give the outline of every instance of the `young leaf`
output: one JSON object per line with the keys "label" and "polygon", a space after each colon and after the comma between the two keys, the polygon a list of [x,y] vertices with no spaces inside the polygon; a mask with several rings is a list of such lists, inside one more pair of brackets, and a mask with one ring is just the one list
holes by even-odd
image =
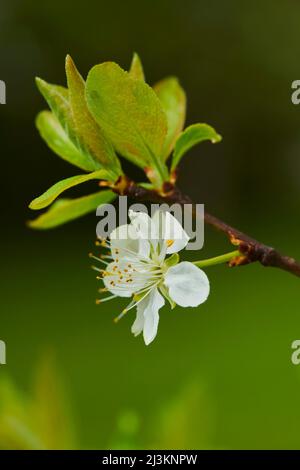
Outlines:
{"label": "young leaf", "polygon": [[112,145],[105,137],[101,129],[95,121],[88,110],[85,98],[85,83],[83,79],[70,56],[66,56],[66,71],[69,93],[69,100],[76,133],[80,138],[91,155],[105,167],[109,166],[109,168],[114,170],[115,174],[115,180],[121,173],[120,164]]}
{"label": "young leaf", "polygon": [[88,75],[86,86],[86,96],[89,109],[95,119],[116,148],[117,152],[125,157],[141,168],[150,167],[154,169],[157,179],[156,184],[160,184],[168,178],[167,168],[161,159],[167,128],[166,116],[155,93],[147,84],[140,80],[132,79],[130,75],[113,62],[106,62],[92,68]]}
{"label": "young leaf", "polygon": [[163,108],[167,117],[168,126],[168,130],[163,149],[163,158],[166,159],[173,149],[177,138],[183,129],[186,113],[186,96],[176,77],[169,77],[155,84],[153,88],[161,102]]}
{"label": "young leaf", "polygon": [[30,203],[29,208],[35,210],[43,209],[49,205],[63,192],[68,189],[77,185],[93,179],[107,179],[107,173],[105,169],[101,169],[94,172],[82,175],[78,175],[71,177],[65,179],[58,182],[52,186],[44,193],[40,196],[36,198]]}
{"label": "young leaf", "polygon": [[69,138],[76,147],[83,155],[86,160],[88,165],[95,165],[95,160],[82,141],[76,131],[76,127],[72,113],[69,100],[69,92],[65,87],[49,84],[40,78],[36,78],[37,85],[41,93],[44,97],[52,111]]}
{"label": "young leaf", "polygon": [[47,102],[49,106],[67,133],[68,135],[73,133],[70,127],[70,123],[72,120],[71,112],[69,102],[69,93],[66,87],[50,84],[38,77],[36,77],[36,83],[39,90]]}
{"label": "young leaf", "polygon": [[[69,100],[69,93],[68,89],[62,86],[50,84],[43,80],[37,77],[36,82],[39,90],[47,102],[50,108],[69,137],[73,143],[76,147],[83,151],[85,149],[81,149],[80,145],[75,129],[75,124],[73,119],[70,105]],[[85,157],[90,159],[92,158],[88,155]]]}
{"label": "young leaf", "polygon": [[75,199],[60,199],[53,204],[48,211],[44,213],[35,219],[28,222],[28,225],[32,228],[42,230],[56,227],[94,211],[99,205],[109,203],[113,201],[117,197],[115,193],[109,190],[95,193]]}
{"label": "young leaf", "polygon": [[100,168],[100,164],[96,161],[88,159],[79,151],[71,141],[55,116],[51,111],[42,111],[37,115],[36,122],[36,126],[41,136],[45,141],[51,150],[63,159],[85,171],[93,171]]}
{"label": "young leaf", "polygon": [[194,146],[199,143],[206,140],[210,140],[213,144],[221,141],[222,137],[216,132],[214,128],[206,124],[193,124],[185,129],[178,138],[176,142],[172,160],[171,170],[174,170],[178,165],[181,159],[186,152]]}
{"label": "young leaf", "polygon": [[134,53],[130,68],[129,73],[131,78],[137,79],[140,80],[145,81],[145,78],[142,64],[140,59],[137,53]]}

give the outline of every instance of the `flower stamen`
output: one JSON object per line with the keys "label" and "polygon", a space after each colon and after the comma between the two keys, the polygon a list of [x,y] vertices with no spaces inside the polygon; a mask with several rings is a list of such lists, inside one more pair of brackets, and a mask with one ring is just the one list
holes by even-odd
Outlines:
{"label": "flower stamen", "polygon": [[112,295],[107,297],[106,297],[102,299],[96,299],[96,304],[99,304],[107,301],[117,297],[116,295]]}

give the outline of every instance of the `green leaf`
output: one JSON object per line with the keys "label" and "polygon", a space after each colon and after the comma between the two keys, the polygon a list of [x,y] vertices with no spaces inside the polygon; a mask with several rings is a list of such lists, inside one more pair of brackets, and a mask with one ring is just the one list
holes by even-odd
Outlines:
{"label": "green leaf", "polygon": [[129,73],[131,78],[137,79],[140,80],[145,81],[145,78],[142,64],[140,59],[137,53],[134,53],[130,68]]}
{"label": "green leaf", "polygon": [[70,56],[66,56],[66,71],[69,93],[69,98],[76,135],[79,136],[89,153],[104,166],[114,170],[116,179],[121,173],[120,163],[116,155],[112,144],[107,140],[102,131],[91,115],[88,109],[85,98],[85,83],[83,79]]}
{"label": "green leaf", "polygon": [[94,211],[99,205],[109,203],[113,201],[117,197],[116,194],[108,190],[95,193],[75,199],[61,199],[57,201],[51,206],[49,210],[33,220],[28,222],[28,225],[32,228],[42,230],[56,227]]}
{"label": "green leaf", "polygon": [[47,102],[50,108],[69,137],[73,143],[77,148],[81,148],[80,147],[76,133],[74,128],[75,124],[73,119],[70,105],[69,100],[69,93],[67,88],[57,85],[50,84],[43,80],[37,77],[36,82],[39,90]]}
{"label": "green leaf", "polygon": [[45,141],[51,150],[63,159],[85,171],[93,171],[100,167],[99,163],[86,158],[75,146],[71,141],[55,116],[51,111],[42,111],[37,115],[36,122],[36,126],[41,136]]}
{"label": "green leaf", "polygon": [[106,170],[101,169],[97,171],[92,173],[82,175],[78,175],[71,177],[65,179],[58,182],[52,186],[44,193],[40,196],[36,198],[30,203],[29,208],[35,210],[43,209],[52,203],[61,193],[70,188],[93,179],[107,179],[107,174]]}
{"label": "green leaf", "polygon": [[50,84],[39,78],[36,78],[36,82],[39,90],[44,97],[52,111],[69,138],[86,160],[87,164],[95,169],[99,168],[99,163],[95,161],[82,141],[77,134],[75,125],[69,100],[69,93],[66,88],[61,86]]}
{"label": "green leaf", "polygon": [[86,86],[86,96],[89,109],[95,119],[116,148],[117,152],[128,159],[141,168],[150,167],[154,169],[152,175],[157,185],[168,179],[168,173],[167,168],[161,159],[167,128],[166,116],[155,93],[145,82],[131,78],[130,75],[113,62],[106,62],[92,68],[88,75]]}
{"label": "green leaf", "polygon": [[167,116],[168,128],[167,136],[164,144],[163,153],[163,158],[166,159],[173,149],[177,138],[183,129],[186,115],[186,96],[176,77],[169,77],[155,84],[153,88],[161,102],[166,115]]}
{"label": "green leaf", "polygon": [[194,146],[199,143],[203,141],[210,140],[213,144],[221,141],[222,137],[216,132],[214,128],[206,124],[193,124],[185,129],[180,135],[177,140],[175,145],[175,149],[173,155],[171,170],[174,170],[178,165],[181,159],[186,152]]}

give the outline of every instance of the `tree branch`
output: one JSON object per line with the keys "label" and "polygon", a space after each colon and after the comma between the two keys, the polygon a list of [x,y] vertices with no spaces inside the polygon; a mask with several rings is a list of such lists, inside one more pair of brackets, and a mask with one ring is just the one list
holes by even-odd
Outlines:
{"label": "tree branch", "polygon": [[[235,266],[256,262],[260,262],[264,267],[275,267],[286,271],[300,277],[300,263],[290,257],[281,254],[273,248],[266,245],[260,242],[229,225],[206,211],[204,217],[205,223],[222,232],[228,237],[231,243],[239,248],[240,256],[234,257],[228,265]],[[120,195],[126,195],[139,201],[148,201],[162,203],[164,202],[169,204],[178,203],[182,205],[187,204],[193,204],[193,209],[195,212],[195,206],[189,196],[185,195],[175,186],[169,183],[165,184],[163,193],[159,193],[155,190],[147,189],[138,185],[126,177],[123,177],[114,185],[113,190]]]}

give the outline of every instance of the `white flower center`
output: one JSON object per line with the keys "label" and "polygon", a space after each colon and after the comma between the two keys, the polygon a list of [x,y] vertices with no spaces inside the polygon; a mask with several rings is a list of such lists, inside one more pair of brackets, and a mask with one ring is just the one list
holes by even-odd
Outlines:
{"label": "white flower center", "polygon": [[[107,240],[102,240],[98,245],[111,250],[111,255],[90,256],[106,265],[106,269],[100,269],[94,266],[92,267],[102,274],[99,277],[104,281],[105,289],[100,289],[100,293],[109,291],[113,295],[96,300],[98,304],[119,296],[127,297],[132,296],[133,300],[121,313],[115,320],[118,320],[129,310],[136,306],[140,302],[155,288],[162,282],[167,271],[168,267],[165,263],[165,249],[158,251],[159,244],[155,250],[151,244],[150,256],[146,257],[130,250],[124,247],[115,248],[111,248],[111,243]],[[171,239],[168,246],[171,246],[173,241]]]}

